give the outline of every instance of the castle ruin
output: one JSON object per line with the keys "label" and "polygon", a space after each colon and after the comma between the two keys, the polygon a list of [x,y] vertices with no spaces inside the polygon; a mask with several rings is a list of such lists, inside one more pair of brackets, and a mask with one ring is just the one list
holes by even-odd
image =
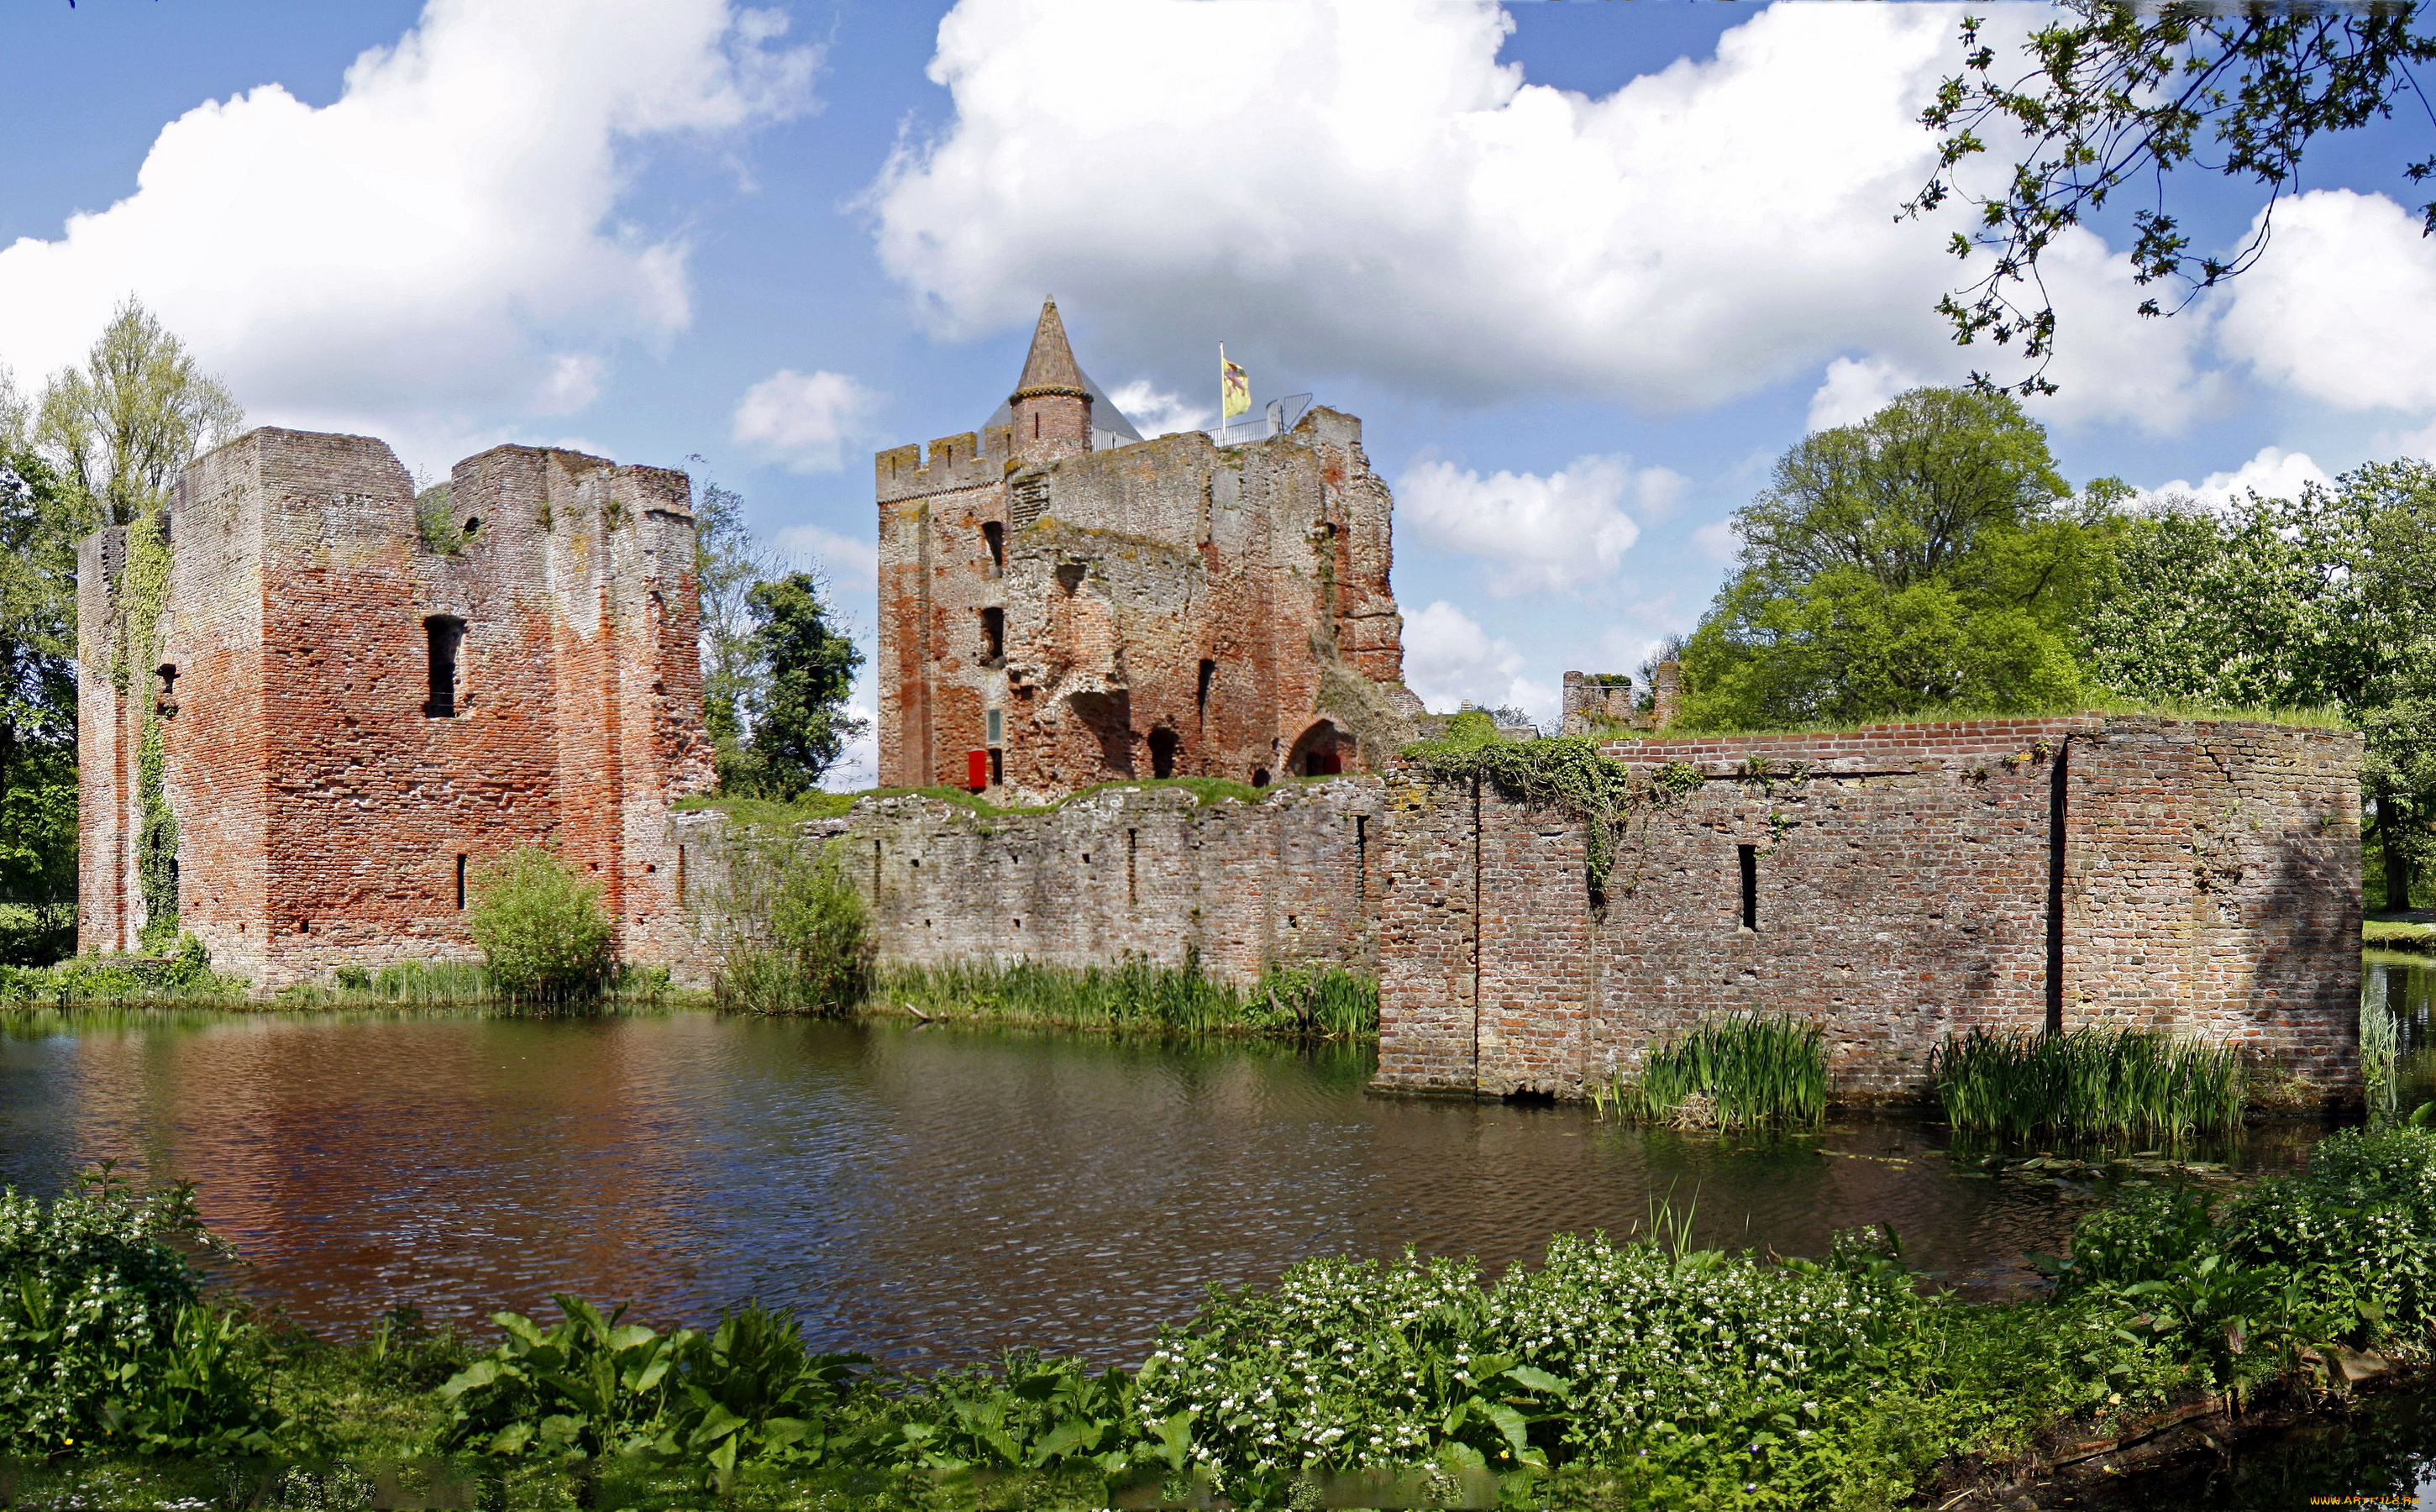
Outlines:
{"label": "castle ruin", "polygon": [[198,936],[215,963],[270,989],[351,965],[476,957],[464,905],[484,866],[523,844],[547,843],[599,885],[623,961],[673,962],[687,946],[676,915],[681,862],[668,818],[671,799],[709,786],[711,751],[703,731],[693,528],[687,476],[557,450],[502,445],[462,462],[421,500],[390,447],[370,438],[261,428],[194,461],[159,514],[94,533],[79,546],[80,951],[164,948],[181,930]]}
{"label": "castle ruin", "polygon": [[878,453],[879,784],[971,788],[1012,802],[1050,800],[1107,780],[1209,775],[1262,786],[1281,776],[1379,771],[1410,738],[1421,704],[1401,684],[1401,619],[1389,587],[1391,496],[1362,453],[1360,422],[1322,407],[1277,436],[1223,447],[1199,431],[1143,441],[1078,367],[1053,302],[1045,304],[1016,389],[983,429]]}

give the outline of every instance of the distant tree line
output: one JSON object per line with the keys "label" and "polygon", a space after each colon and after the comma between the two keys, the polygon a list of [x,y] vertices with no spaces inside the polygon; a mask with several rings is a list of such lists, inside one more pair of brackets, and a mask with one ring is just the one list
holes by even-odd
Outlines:
{"label": "distant tree line", "polygon": [[2288,499],[2250,496],[2218,509],[2187,497],[2147,498],[2111,478],[2074,490],[2057,471],[2044,432],[2005,393],[1924,388],[1900,396],[1862,423],[1812,433],[1783,456],[1768,486],[1734,517],[1742,547],[1736,568],[1679,652],[1684,678],[1683,727],[1726,730],[1832,725],[1934,713],[2056,711],[2118,700],[2224,709],[2335,711],[2364,732],[2367,839],[2385,907],[2406,908],[2436,845],[2436,601],[2423,589],[2436,575],[2436,468],[2417,460],[2368,465]]}
{"label": "distant tree line", "polygon": [[[0,962],[41,962],[72,946],[72,912],[40,903],[74,898],[78,860],[76,546],[97,527],[136,524],[163,507],[181,471],[199,455],[243,431],[245,413],[222,382],[202,371],[182,341],[131,299],[119,307],[80,365],[61,369],[28,396],[0,362]],[[706,721],[716,744],[722,791],[789,799],[820,783],[866,726],[846,713],[845,700],[861,655],[837,623],[817,572],[783,568],[754,544],[735,492],[706,483],[697,499]]]}

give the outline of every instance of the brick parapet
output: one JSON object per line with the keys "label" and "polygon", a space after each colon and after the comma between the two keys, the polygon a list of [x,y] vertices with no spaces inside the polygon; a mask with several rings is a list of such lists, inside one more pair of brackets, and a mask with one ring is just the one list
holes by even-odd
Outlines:
{"label": "brick parapet", "polygon": [[[921,794],[863,798],[846,817],[802,826],[805,837],[827,843],[869,905],[881,961],[905,965],[1027,962],[1071,967],[1112,965],[1132,957],[1169,966],[1193,960],[1213,979],[1249,987],[1272,965],[1341,965],[1368,976],[1379,964],[1370,914],[1372,842],[1382,798],[1377,781],[1348,777],[1282,789],[1255,804],[1229,799],[1205,806],[1178,788],[1110,789],[1084,795],[1045,813],[981,813]],[[688,913],[695,944],[687,973],[706,981],[723,926],[721,879],[737,840],[723,816],[708,810],[677,814],[671,839],[684,847]]]}
{"label": "brick parapet", "polygon": [[[1389,778],[1390,863],[1379,907],[1383,957],[1380,1086],[1396,1089],[1577,1095],[1585,1080],[1633,1069],[1650,1047],[1718,1015],[1756,1010],[1808,1015],[1825,1031],[1837,1096],[1861,1100],[1916,1097],[1925,1089],[1928,1052],[1949,1034],[2107,1025],[2155,1028],[2240,1046],[2261,1070],[2262,1100],[2316,1105],[2358,1095],[2358,736],[2252,722],[2087,716],[1888,727],[1828,736],[1616,742],[1608,751],[1642,769],[1685,762],[1708,780],[1632,817],[1595,910],[1579,819],[1405,771]],[[1743,855],[1750,856],[1756,929],[1744,927]]]}

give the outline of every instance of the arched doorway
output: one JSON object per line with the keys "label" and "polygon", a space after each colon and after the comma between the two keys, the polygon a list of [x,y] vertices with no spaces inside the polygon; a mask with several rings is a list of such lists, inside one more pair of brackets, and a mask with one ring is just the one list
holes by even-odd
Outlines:
{"label": "arched doorway", "polygon": [[1337,774],[1345,771],[1355,756],[1356,744],[1352,737],[1325,719],[1309,728],[1294,744],[1286,765],[1287,772],[1297,776],[1321,776]]}

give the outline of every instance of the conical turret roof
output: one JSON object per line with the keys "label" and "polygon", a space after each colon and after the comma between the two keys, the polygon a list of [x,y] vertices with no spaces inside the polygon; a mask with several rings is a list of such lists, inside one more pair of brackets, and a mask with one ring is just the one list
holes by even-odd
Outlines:
{"label": "conical turret roof", "polygon": [[1080,398],[1088,395],[1086,381],[1073,356],[1053,297],[1045,301],[1017,389],[1011,397],[1021,398],[1041,394],[1070,394]]}

